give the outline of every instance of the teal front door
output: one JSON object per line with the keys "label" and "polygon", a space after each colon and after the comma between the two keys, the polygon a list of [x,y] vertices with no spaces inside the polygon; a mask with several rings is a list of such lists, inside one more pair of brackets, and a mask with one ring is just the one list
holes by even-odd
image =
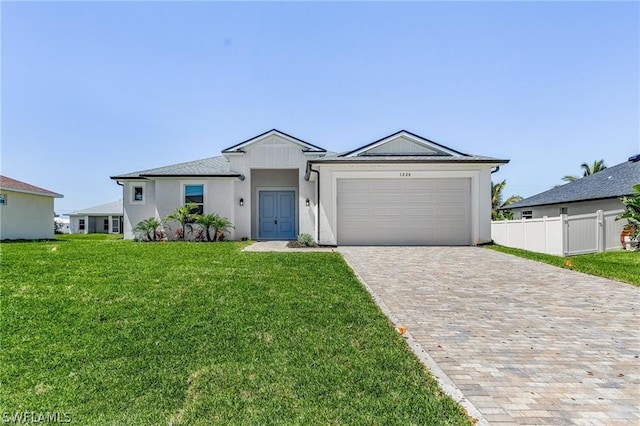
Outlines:
{"label": "teal front door", "polygon": [[259,239],[272,240],[291,240],[296,237],[295,202],[295,191],[259,191]]}

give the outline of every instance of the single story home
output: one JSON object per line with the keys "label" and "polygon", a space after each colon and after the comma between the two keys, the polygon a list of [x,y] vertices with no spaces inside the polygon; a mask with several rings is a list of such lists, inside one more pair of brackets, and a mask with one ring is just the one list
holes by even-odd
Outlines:
{"label": "single story home", "polygon": [[117,234],[122,233],[123,225],[123,201],[119,200],[113,202],[69,213],[70,223],[70,234],[76,234],[102,233]]}
{"label": "single story home", "polygon": [[30,240],[41,239],[51,239],[54,235],[54,198],[63,198],[61,194],[4,176],[0,176],[0,240],[9,240],[26,239]]}
{"label": "single story home", "polygon": [[507,206],[504,210],[514,211],[514,219],[552,217],[562,214],[575,215],[594,213],[599,210],[607,211],[624,209],[620,197],[632,195],[632,186],[640,182],[640,154],[631,157],[627,161],[605,169],[594,174],[580,178],[573,182],[556,187]]}
{"label": "single story home", "polygon": [[[321,245],[473,245],[491,241],[491,172],[509,161],[482,156],[465,154],[404,130],[340,154],[328,152],[322,148],[274,129],[222,150],[222,155],[184,163],[116,175],[110,177],[123,186],[124,216],[124,237],[130,239],[134,237],[133,230],[137,223],[149,217],[162,218],[189,202],[197,204],[199,212],[216,213],[230,219],[234,226],[228,238],[233,239],[250,238],[256,240],[292,240],[302,233],[310,234]],[[176,229],[174,224],[167,233],[171,237]]]}
{"label": "single story home", "polygon": [[67,216],[57,216],[53,218],[57,225],[56,232],[57,232],[61,234],[69,234],[70,232],[70,218]]}

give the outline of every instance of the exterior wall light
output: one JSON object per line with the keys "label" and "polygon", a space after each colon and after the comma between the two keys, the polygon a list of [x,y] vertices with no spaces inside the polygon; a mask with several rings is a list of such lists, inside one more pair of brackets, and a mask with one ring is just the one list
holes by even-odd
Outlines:
{"label": "exterior wall light", "polygon": [[310,206],[310,200],[307,198],[305,202],[305,203],[307,207]]}
{"label": "exterior wall light", "polygon": [[241,198],[239,200],[239,205],[242,206],[244,205],[244,200],[245,199]]}

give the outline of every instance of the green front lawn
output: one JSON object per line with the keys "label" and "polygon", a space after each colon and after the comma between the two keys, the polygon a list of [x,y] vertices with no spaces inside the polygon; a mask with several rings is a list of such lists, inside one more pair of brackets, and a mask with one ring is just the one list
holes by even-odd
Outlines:
{"label": "green front lawn", "polygon": [[0,336],[0,412],[60,413],[69,416],[73,424],[402,424],[471,424],[461,408],[443,393],[408,348],[403,338],[396,333],[337,253],[243,253],[241,243],[136,243],[112,239],[64,238],[59,241],[2,244]]}
{"label": "green front lawn", "polygon": [[572,256],[567,258],[496,245],[486,245],[487,248],[521,257],[546,263],[560,267],[567,267],[566,263],[569,259],[574,270],[593,275],[617,280],[640,286],[640,252],[633,252],[621,250],[601,253]]}

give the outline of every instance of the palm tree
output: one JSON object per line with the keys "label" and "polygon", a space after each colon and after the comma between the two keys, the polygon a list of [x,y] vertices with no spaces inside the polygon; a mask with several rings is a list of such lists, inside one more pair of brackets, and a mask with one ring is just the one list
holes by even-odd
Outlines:
{"label": "palm tree", "polygon": [[192,224],[196,222],[196,221],[200,215],[193,212],[197,211],[198,205],[191,203],[189,203],[184,206],[176,208],[174,212],[166,216],[164,220],[166,222],[172,220],[180,223],[181,227],[181,234],[178,234],[180,239],[185,240],[187,230],[192,233],[193,229]]}
{"label": "palm tree", "polygon": [[508,218],[508,216],[499,211],[501,209],[507,206],[523,199],[520,195],[513,195],[507,198],[507,200],[503,202],[503,197],[502,192],[506,184],[506,180],[494,184],[492,181],[491,197],[492,209],[492,220],[500,220]]}
{"label": "palm tree", "polygon": [[134,232],[142,234],[144,239],[147,241],[157,241],[158,234],[158,230],[162,224],[160,220],[154,217],[150,217],[139,222],[133,230]]}
{"label": "palm tree", "polygon": [[[205,231],[206,239],[207,242],[212,241],[210,229],[216,224],[219,217],[217,214],[208,214],[206,215],[202,215],[197,218],[196,223],[200,225]],[[214,231],[214,239],[216,234]]]}
{"label": "palm tree", "polygon": [[633,195],[627,197],[625,196],[620,199],[625,207],[625,212],[617,216],[615,220],[628,219],[628,226],[633,228],[633,233],[632,237],[636,238],[640,238],[640,183],[632,185]]}
{"label": "palm tree", "polygon": [[[583,177],[585,177],[606,169],[607,167],[605,164],[603,159],[595,161],[590,165],[586,163],[581,164],[581,168],[583,169]],[[579,177],[574,175],[567,175],[562,178],[563,181],[569,182],[573,182],[579,179]]]}
{"label": "palm tree", "polygon": [[229,228],[233,228],[232,222],[228,218],[217,215],[215,215],[215,219],[212,225],[214,232],[213,241],[217,241],[220,238],[221,241],[224,236],[224,234]]}

